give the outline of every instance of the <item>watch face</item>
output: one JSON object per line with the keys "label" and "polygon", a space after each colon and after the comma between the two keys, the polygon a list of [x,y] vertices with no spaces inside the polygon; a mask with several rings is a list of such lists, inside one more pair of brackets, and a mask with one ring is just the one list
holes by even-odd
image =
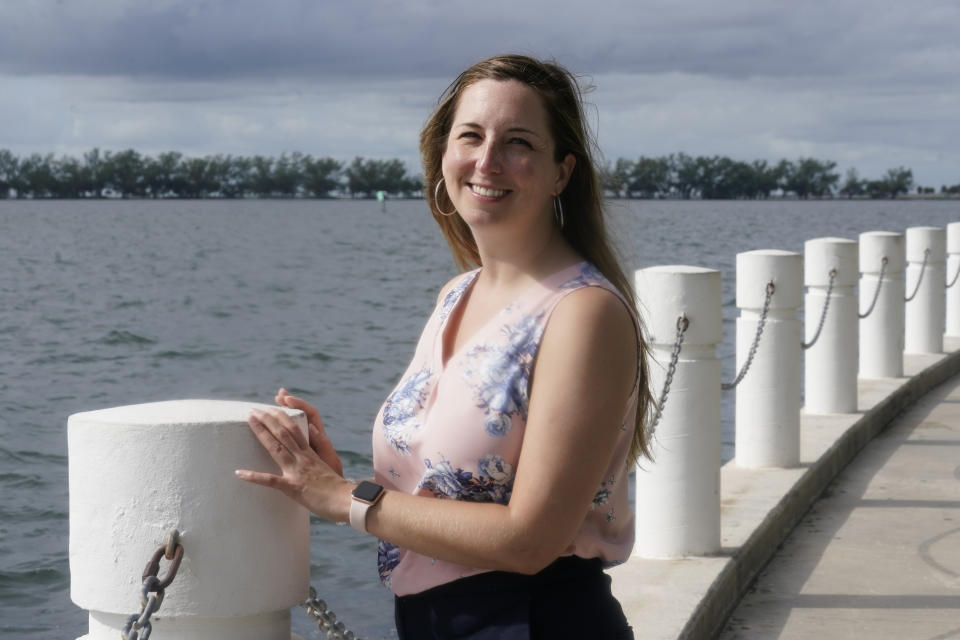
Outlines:
{"label": "watch face", "polygon": [[361,481],[351,494],[358,499],[367,502],[373,502],[380,494],[383,490],[382,485],[367,481]]}

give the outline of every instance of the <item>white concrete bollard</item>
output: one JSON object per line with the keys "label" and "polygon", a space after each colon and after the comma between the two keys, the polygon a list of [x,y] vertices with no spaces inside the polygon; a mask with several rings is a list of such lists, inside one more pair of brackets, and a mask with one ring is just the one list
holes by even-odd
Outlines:
{"label": "white concrete bollard", "polygon": [[[254,437],[246,422],[252,403],[204,400],[182,400],[119,407],[71,415],[68,422],[71,600],[89,612],[89,640],[116,640],[130,615],[139,612],[143,568],[171,530],[180,530],[184,553],[181,566],[151,622],[155,640],[290,640],[290,608],[308,597],[310,553],[309,512],[279,492],[238,480],[233,470],[241,468],[276,472],[278,468]],[[306,433],[306,418],[300,411],[288,411]],[[161,561],[161,578],[169,564]]]}
{"label": "white concrete bollard", "polygon": [[859,234],[860,246],[859,257],[861,276],[859,290],[860,314],[869,314],[859,320],[859,378],[894,378],[903,376],[904,324],[904,289],[905,241],[903,233],[872,231]]}
{"label": "white concrete bollard", "polygon": [[635,555],[656,558],[715,553],[720,549],[721,367],[715,349],[722,336],[721,296],[721,275],[719,271],[689,266],[658,266],[636,271],[635,280],[640,307],[645,313],[651,344],[651,387],[659,400],[677,333],[678,318],[685,314],[689,321],[676,370],[663,412],[651,444],[654,460],[641,464],[636,477],[636,498],[643,514],[636,519]]}
{"label": "white concrete bollard", "polygon": [[798,253],[775,250],[756,250],[737,254],[736,300],[741,312],[736,324],[737,373],[741,372],[755,338],[765,300],[768,283],[773,283],[774,289],[761,338],[749,369],[736,388],[735,460],[737,465],[744,468],[793,467],[800,462],[800,424],[802,355],[801,350],[801,326],[797,316],[803,293],[803,257]]}
{"label": "white concrete bollard", "polygon": [[[856,241],[839,238],[819,238],[806,241],[804,247],[804,279],[807,289],[804,306],[805,344],[804,381],[804,412],[812,414],[841,413],[854,413],[857,409],[858,332],[858,302],[855,288],[859,279],[858,246]],[[832,290],[827,298],[831,272],[835,272]],[[830,304],[824,318],[823,313],[826,304]]]}
{"label": "white concrete bollard", "polygon": [[948,223],[946,230],[946,249],[947,253],[946,266],[947,285],[946,300],[945,335],[955,338],[960,338],[960,222]]}
{"label": "white concrete bollard", "polygon": [[936,227],[911,227],[906,230],[906,295],[909,299],[905,305],[905,337],[904,350],[908,353],[942,353],[945,324],[945,229]]}

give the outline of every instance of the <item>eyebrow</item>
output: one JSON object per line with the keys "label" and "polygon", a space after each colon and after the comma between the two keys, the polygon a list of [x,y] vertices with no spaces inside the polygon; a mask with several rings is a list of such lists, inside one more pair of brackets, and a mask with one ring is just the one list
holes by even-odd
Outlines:
{"label": "eyebrow", "polygon": [[[515,126],[507,129],[507,133],[523,133],[532,135],[538,138],[542,138],[542,135],[530,129],[520,126]],[[457,127],[463,127],[477,129],[484,129],[480,124],[472,122],[466,122],[455,125]]]}

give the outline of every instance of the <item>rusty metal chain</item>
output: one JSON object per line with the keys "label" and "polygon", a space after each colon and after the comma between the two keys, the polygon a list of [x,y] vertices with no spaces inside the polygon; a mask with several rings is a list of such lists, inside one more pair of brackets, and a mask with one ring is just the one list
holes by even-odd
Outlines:
{"label": "rusty metal chain", "polygon": [[837,269],[833,268],[829,273],[829,281],[823,309],[818,326],[817,330],[812,340],[808,343],[802,343],[801,346],[803,350],[809,349],[811,347],[816,343],[819,338],[823,328],[829,307],[835,278],[837,274]]}
{"label": "rusty metal chain", "polygon": [[663,413],[679,358],[685,333],[689,327],[690,322],[686,315],[683,314],[677,318],[677,335],[672,350],[671,357],[660,398],[655,408],[656,413],[648,429],[648,438],[652,437]]}
{"label": "rusty metal chain", "polygon": [[871,314],[878,300],[888,262],[887,256],[883,256],[881,262],[881,268],[875,292],[871,303],[867,311],[862,314],[858,313],[859,319],[864,319]]}
{"label": "rusty metal chain", "polygon": [[[175,578],[183,556],[184,548],[179,542],[179,534],[178,530],[172,530],[168,536],[165,544],[159,547],[148,562],[142,575],[141,598],[141,611],[129,616],[123,628],[121,636],[123,640],[147,640],[152,632],[151,616],[160,608],[165,594],[165,590]],[[165,557],[170,563],[166,576],[161,580],[158,576],[161,557]]]}
{"label": "rusty metal chain", "polygon": [[755,336],[750,348],[745,362],[735,379],[731,383],[721,383],[721,391],[733,390],[744,378],[751,366],[762,336],[772,297],[775,291],[775,284],[771,280],[766,286],[765,299],[757,329]]}
{"label": "rusty metal chain", "polygon": [[324,601],[317,598],[317,591],[311,586],[309,590],[309,598],[299,605],[304,607],[309,615],[317,620],[318,629],[326,636],[328,640],[360,640],[352,631],[347,630],[343,622],[337,621],[336,615],[329,609]]}
{"label": "rusty metal chain", "polygon": [[916,296],[919,291],[925,272],[930,252],[930,248],[926,248],[924,252],[924,256],[922,264],[921,269],[914,292],[910,296],[905,298],[905,302],[911,302]]}

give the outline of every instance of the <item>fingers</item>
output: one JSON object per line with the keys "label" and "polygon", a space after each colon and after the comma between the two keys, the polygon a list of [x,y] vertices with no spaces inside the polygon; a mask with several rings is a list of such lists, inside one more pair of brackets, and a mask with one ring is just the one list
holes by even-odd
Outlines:
{"label": "fingers", "polygon": [[309,423],[308,428],[309,444],[315,451],[320,447],[326,447],[330,446],[330,440],[326,433],[313,423]]}
{"label": "fingers", "polygon": [[343,477],[343,465],[329,438],[323,429],[317,426],[313,423],[308,423],[308,430],[310,446],[317,455],[339,476]]}
{"label": "fingers", "polygon": [[278,405],[291,407],[292,408],[300,408],[298,405],[308,404],[298,397],[291,394],[284,388],[280,388],[275,396],[275,400]]}
{"label": "fingers", "polygon": [[239,469],[235,471],[235,475],[239,478],[250,483],[273,488],[278,488],[280,477],[276,475],[248,470]]}
{"label": "fingers", "polygon": [[289,393],[286,389],[280,388],[275,397],[275,401],[278,405],[303,411],[307,415],[309,422],[315,422],[322,428],[322,422],[319,417],[317,409],[313,405],[302,399]]}
{"label": "fingers", "polygon": [[277,462],[283,464],[277,455],[293,454],[302,449],[309,448],[309,444],[295,421],[283,411],[274,409],[263,411],[253,409],[248,420],[251,428],[262,444],[271,454]]}
{"label": "fingers", "polygon": [[288,448],[274,436],[272,431],[260,420],[252,414],[248,419],[248,424],[254,435],[275,462],[282,468],[293,460],[293,456]]}

